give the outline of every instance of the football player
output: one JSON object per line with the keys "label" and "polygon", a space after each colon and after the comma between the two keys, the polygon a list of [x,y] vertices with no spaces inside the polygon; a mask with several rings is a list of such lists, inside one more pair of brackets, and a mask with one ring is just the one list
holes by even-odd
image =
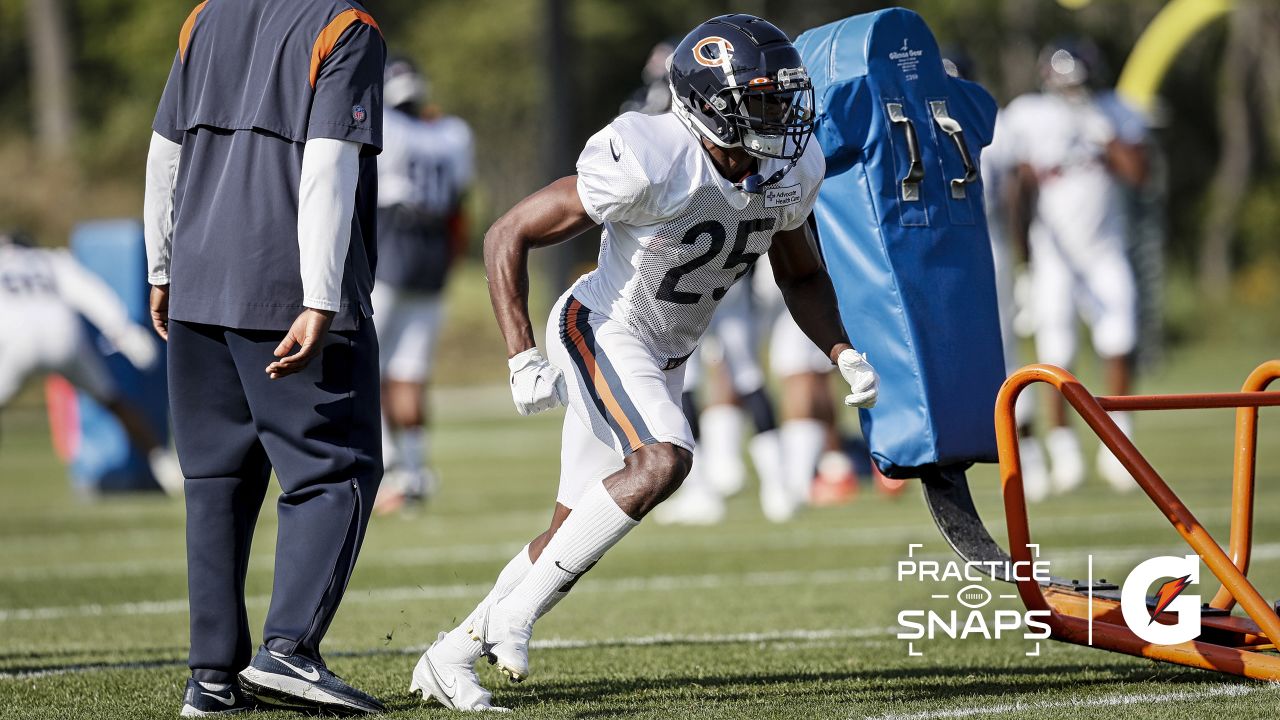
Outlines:
{"label": "football player", "polygon": [[85,317],[132,364],[143,371],[153,366],[159,354],[148,330],[131,322],[121,301],[103,281],[80,265],[65,251],[34,248],[18,235],[0,233],[0,338],[0,409],[8,403],[28,377],[43,372],[57,373],[105,407],[118,419],[132,443],[146,454],[156,480],[168,493],[181,493],[183,479],[177,461],[142,414],[125,400],[80,320]]}
{"label": "football player", "polygon": [[[1013,233],[1026,236],[1032,279],[1037,360],[1070,369],[1076,350],[1075,320],[1077,312],[1092,329],[1092,347],[1105,362],[1110,395],[1129,393],[1131,358],[1137,338],[1136,287],[1126,248],[1127,221],[1121,185],[1139,186],[1147,176],[1142,123],[1125,122],[1091,90],[1099,63],[1096,49],[1084,42],[1062,42],[1046,46],[1040,57],[1041,92],[1016,97],[1001,114],[997,138],[1015,166],[1022,201],[1012,203],[1015,209],[1028,208],[1010,228]],[[1053,392],[1050,407],[1054,426],[1046,436],[1053,490],[1065,493],[1083,482],[1085,472],[1078,440],[1068,424],[1064,400]],[[1103,445],[1097,457],[1097,471],[1118,490],[1138,487],[1118,460]],[[1124,433],[1131,432],[1132,419],[1126,412],[1112,415]]]}
{"label": "football player", "polygon": [[384,79],[384,148],[378,163],[378,253],[377,280],[372,295],[375,325],[379,334],[384,418],[383,451],[386,473],[378,497],[377,509],[384,513],[428,498],[438,485],[429,461],[425,396],[436,340],[443,322],[442,294],[451,266],[463,250],[462,200],[472,176],[472,134],[466,123],[428,104],[428,82],[407,59],[389,61]]}
{"label": "football player", "polygon": [[[813,143],[813,89],[797,50],[780,30],[760,18],[740,14],[717,17],[699,25],[681,41],[671,56],[672,113],[659,115],[623,114],[590,139],[577,162],[577,175],[560,179],[515,205],[485,235],[485,258],[493,307],[507,346],[513,400],[522,415],[567,404],[562,437],[560,485],[550,527],[515,555],[501,572],[493,589],[457,628],[440,636],[415,667],[411,688],[461,711],[492,709],[491,696],[479,683],[472,665],[486,655],[515,682],[529,674],[528,646],[535,621],[552,608],[602,556],[680,485],[692,466],[693,438],[680,404],[684,362],[694,351],[720,299],[767,252],[791,314],[851,384],[846,404],[867,408],[876,402],[879,377],[844,334],[833,288],[805,226],[825,169],[821,149]],[[598,268],[579,279],[556,303],[549,318],[544,355],[536,346],[527,306],[529,250],[569,240],[596,225],[603,226]]]}

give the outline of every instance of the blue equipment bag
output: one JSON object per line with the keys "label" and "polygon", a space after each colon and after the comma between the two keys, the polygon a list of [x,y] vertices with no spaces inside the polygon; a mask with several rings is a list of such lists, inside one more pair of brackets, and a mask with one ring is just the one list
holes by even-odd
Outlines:
{"label": "blue equipment bag", "polygon": [[885,475],[898,478],[919,477],[925,470],[997,461],[994,427],[995,397],[1005,376],[992,256],[984,211],[978,156],[992,137],[997,104],[979,85],[946,75],[935,38],[920,15],[896,8],[852,17],[805,32],[795,42],[814,81],[818,125],[815,135],[827,159],[827,174],[814,211],[823,255],[834,283],[845,328],[855,346],[868,354],[881,379],[878,406],[860,413],[873,460]]}
{"label": "blue equipment bag", "polygon": [[[78,438],[70,468],[73,484],[90,491],[154,490],[159,487],[152,476],[146,458],[135,448],[114,416],[85,393],[77,391]],[[145,248],[141,223],[130,219],[82,223],[72,233],[70,244],[72,254],[79,263],[98,276],[120,296],[132,321],[150,327],[149,284],[147,280]],[[141,412],[163,440],[167,437],[168,409],[165,356],[163,347],[155,364],[145,372],[138,370],[106,341],[97,330],[86,322],[95,348],[105,353],[104,360],[124,400]]]}

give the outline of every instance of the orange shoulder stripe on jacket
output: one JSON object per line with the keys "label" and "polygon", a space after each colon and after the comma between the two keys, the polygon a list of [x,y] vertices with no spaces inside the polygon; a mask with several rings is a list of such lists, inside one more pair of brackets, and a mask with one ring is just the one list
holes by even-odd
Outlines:
{"label": "orange shoulder stripe on jacket", "polygon": [[181,29],[179,39],[179,43],[180,59],[185,63],[185,56],[190,43],[190,39],[197,17],[207,5],[208,0],[206,0],[197,5],[188,16]]}
{"label": "orange shoulder stripe on jacket", "polygon": [[315,87],[320,69],[324,61],[333,51],[342,35],[349,27],[357,22],[362,22],[371,26],[380,32],[380,28],[372,16],[364,12],[353,9],[348,9],[338,14],[321,32],[314,43],[311,58],[309,81],[312,88]]}

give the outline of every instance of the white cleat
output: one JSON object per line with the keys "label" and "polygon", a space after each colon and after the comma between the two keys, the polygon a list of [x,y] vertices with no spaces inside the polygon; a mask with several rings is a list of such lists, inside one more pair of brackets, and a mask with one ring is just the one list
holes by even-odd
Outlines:
{"label": "white cleat", "polygon": [[1042,448],[1038,440],[1033,437],[1021,437],[1019,441],[1019,453],[1022,475],[1023,489],[1026,500],[1030,503],[1038,503],[1047,499],[1051,490],[1051,483]]}
{"label": "white cleat", "polygon": [[1058,493],[1067,493],[1079,487],[1085,480],[1085,470],[1079,442],[1073,430],[1067,427],[1054,427],[1047,435],[1045,440],[1051,464],[1051,477],[1054,491]]}
{"label": "white cleat", "polygon": [[516,618],[496,605],[487,608],[478,615],[469,630],[472,638],[479,641],[493,664],[514,683],[522,682],[529,675],[528,646],[532,631],[532,621],[528,618]]}
{"label": "white cleat", "polygon": [[1109,483],[1115,491],[1125,493],[1133,491],[1140,487],[1116,456],[1105,446],[1100,446],[1096,462],[1096,468],[1100,476]]}
{"label": "white cleat", "polygon": [[422,655],[413,672],[410,693],[421,693],[424,701],[431,698],[450,709],[467,712],[511,712],[508,708],[493,705],[491,693],[481,685],[472,661],[451,662],[441,645],[448,633],[441,632],[436,642]]}
{"label": "white cleat", "polygon": [[761,509],[767,520],[774,523],[785,523],[794,517],[800,506],[790,489],[779,484],[766,483],[762,482],[760,489],[760,497]]}
{"label": "white cleat", "polygon": [[718,524],[724,520],[726,512],[724,498],[714,491],[696,487],[685,487],[658,506],[653,512],[654,521],[662,525],[708,526]]}

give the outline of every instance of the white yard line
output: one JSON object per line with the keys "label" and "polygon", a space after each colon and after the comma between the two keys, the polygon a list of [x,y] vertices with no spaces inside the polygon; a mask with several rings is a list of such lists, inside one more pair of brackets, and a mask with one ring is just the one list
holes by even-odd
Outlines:
{"label": "white yard line", "polygon": [[865,720],[939,720],[1024,713],[1055,709],[1077,709],[1107,707],[1117,707],[1169,702],[1185,702],[1227,697],[1238,697],[1265,690],[1272,690],[1274,686],[1259,684],[1245,684],[1225,684],[1214,685],[1202,690],[1195,690],[1134,694],[1121,694],[1065,700],[1022,701],[973,707],[924,711],[915,713],[863,716]]}
{"label": "white yard line", "polygon": [[[765,587],[795,585],[832,585],[852,583],[889,581],[893,578],[888,567],[841,570],[758,572],[723,574],[641,576],[594,580],[588,577],[577,589],[577,593],[598,593],[708,589],[728,587]],[[5,609],[0,611],[0,622],[44,621],[78,617],[126,616],[147,616],[186,613],[188,606],[186,598],[160,601]],[[480,597],[488,586],[485,582],[466,584],[408,586],[364,590],[351,589],[344,600],[345,605],[469,597]],[[269,595],[247,598],[247,605],[265,608],[269,603]]]}
{"label": "white yard line", "polygon": [[[715,551],[802,549],[818,547],[839,547],[886,546],[920,539],[922,530],[932,532],[932,528],[919,524],[832,530],[806,529],[783,533],[759,533],[746,530],[704,534],[691,537],[685,534],[639,538],[623,546],[622,553],[668,549]],[[0,581],[25,582],[59,579],[78,579],[115,578],[148,574],[185,572],[185,559],[176,557],[99,562],[63,563],[21,567],[0,568]],[[495,562],[507,559],[524,544],[513,541],[401,549],[379,552],[368,548],[361,558],[360,567],[393,567],[446,565],[470,562]],[[1041,534],[1067,529],[1085,531],[1114,529],[1120,523],[1131,528],[1135,522],[1156,526],[1168,523],[1156,510],[1093,514],[1083,517],[1063,517],[1045,518],[1033,527]],[[1202,521],[1210,522],[1227,519],[1227,508],[1216,508],[1199,514]],[[274,564],[270,555],[260,555],[250,562],[254,570],[270,570]],[[1003,525],[991,525],[999,541],[1003,539]],[[938,537],[938,549],[946,547]]]}
{"label": "white yard line", "polygon": [[[896,632],[898,628],[852,628],[802,629],[744,633],[687,635],[662,634],[594,639],[550,638],[531,641],[532,649],[587,649],[609,647],[643,647],[669,645],[703,645],[781,642],[798,643],[814,643],[835,640],[858,640],[890,635]],[[0,680],[27,680],[71,674],[80,674],[104,670],[139,669],[181,666],[182,660],[159,660],[129,663],[94,663],[27,671],[0,672]],[[416,655],[426,651],[427,644],[402,648],[326,653],[332,657],[364,657],[382,655]]]}

